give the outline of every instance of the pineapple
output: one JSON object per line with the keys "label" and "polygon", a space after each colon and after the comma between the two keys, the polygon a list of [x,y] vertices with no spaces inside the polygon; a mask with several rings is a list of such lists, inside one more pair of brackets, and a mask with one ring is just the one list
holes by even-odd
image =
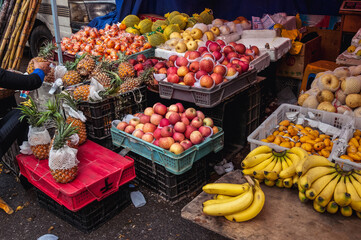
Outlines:
{"label": "pineapple", "polygon": [[56,69],[51,67],[49,73],[45,76],[44,81],[44,82],[53,83],[54,83],[55,79],[55,75],[54,74],[55,70]]}
{"label": "pineapple", "polygon": [[[76,118],[75,116],[71,116],[71,114],[67,113],[66,112],[67,117],[66,122],[68,124],[72,123],[72,124],[76,129],[78,133],[79,137],[79,145],[83,144],[86,140],[87,139],[86,126],[84,122],[80,119]],[[65,104],[66,104],[72,109],[77,112],[79,112],[78,108],[77,107],[77,101],[75,101],[69,94],[65,94],[65,93],[60,96],[63,99]]]}
{"label": "pineapple", "polygon": [[91,75],[94,78],[106,89],[110,88],[112,85],[112,77],[114,76],[109,76],[114,74],[108,72],[113,72],[115,69],[116,71],[115,64],[119,62],[117,61],[111,61],[107,60],[103,57],[102,61],[97,65]]}
{"label": "pineapple", "polygon": [[82,77],[76,69],[79,62],[83,60],[86,56],[86,54],[83,54],[81,57],[77,58],[74,62],[70,62],[70,61],[65,62],[65,67],[67,68],[68,72],[64,75],[62,79],[64,86],[69,86],[78,84],[82,82],[83,81]]}
{"label": "pineapple", "polygon": [[[78,161],[75,153],[74,159],[68,159],[69,154],[62,158],[58,156],[57,159],[53,159],[52,153],[58,150],[69,151],[69,149],[66,143],[72,135],[77,133],[76,128],[71,124],[73,123],[68,124],[63,121],[59,121],[57,125],[57,131],[54,137],[54,140],[49,159],[49,165],[51,173],[56,182],[61,183],[68,183],[72,181],[76,178],[78,171],[78,167],[77,165]],[[70,165],[73,167],[66,167],[62,161],[65,161],[68,166]],[[72,153],[74,152],[70,150]]]}
{"label": "pineapple", "polygon": [[77,65],[77,70],[81,76],[89,76],[94,69],[96,63],[94,59],[88,55],[86,55],[82,60],[81,59]]}
{"label": "pineapple", "polygon": [[104,72],[101,71],[97,73],[93,76],[105,89],[106,87],[106,89],[111,87],[111,85],[112,79]]}
{"label": "pineapple", "polygon": [[51,43],[49,43],[42,47],[41,46],[38,56],[30,60],[26,71],[29,75],[30,74],[34,71],[35,68],[34,65],[34,61],[41,62],[46,62],[52,58],[53,56],[53,51],[57,48]]}
{"label": "pineapple", "polygon": [[[22,115],[20,118],[21,121],[25,119],[25,116],[30,126],[34,128],[44,128],[44,124],[47,120],[48,119],[48,115],[43,113],[39,111],[37,106],[30,96],[28,101],[21,104],[18,109],[22,111]],[[49,155],[49,143],[45,144],[34,145],[29,141],[30,146],[34,156],[40,160],[45,159],[47,159]]]}
{"label": "pineapple", "polygon": [[120,78],[132,77],[135,76],[135,71],[133,65],[127,61],[127,57],[124,53],[120,53],[119,56],[119,62],[120,62],[118,66],[118,74]]}
{"label": "pineapple", "polygon": [[73,95],[75,100],[88,101],[89,99],[90,90],[90,86],[88,85],[83,85],[76,87],[73,93]]}
{"label": "pineapple", "polygon": [[151,78],[150,74],[151,75],[153,71],[153,68],[148,68],[139,76],[135,78],[127,78],[124,82],[124,83],[120,85],[119,93],[124,93],[135,89],[138,88],[144,83],[150,80]]}

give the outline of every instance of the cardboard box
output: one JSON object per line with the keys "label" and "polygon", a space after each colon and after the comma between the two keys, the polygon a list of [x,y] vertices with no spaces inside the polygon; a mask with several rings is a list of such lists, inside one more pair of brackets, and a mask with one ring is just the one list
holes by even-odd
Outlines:
{"label": "cardboard box", "polygon": [[285,77],[289,77],[302,80],[304,71],[308,63],[310,63],[319,60],[321,49],[321,36],[319,36],[303,44],[301,51],[298,55],[292,55],[288,53],[280,60],[277,69],[277,76]]}

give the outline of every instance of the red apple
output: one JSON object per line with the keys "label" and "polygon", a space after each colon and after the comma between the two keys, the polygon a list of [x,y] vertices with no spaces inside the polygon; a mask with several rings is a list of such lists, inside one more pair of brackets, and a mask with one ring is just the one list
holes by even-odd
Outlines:
{"label": "red apple", "polygon": [[163,117],[162,116],[162,115],[154,113],[151,117],[150,119],[150,123],[154,124],[154,125],[158,126]]}
{"label": "red apple", "polygon": [[159,146],[159,140],[158,139],[154,141],[153,144],[157,146]]}
{"label": "red apple", "polygon": [[222,76],[224,76],[226,73],[226,67],[223,65],[216,65],[213,70],[213,73],[217,73],[221,75]]}
{"label": "red apple", "polygon": [[167,107],[165,105],[161,104],[157,104],[154,109],[155,113],[162,115],[165,115],[167,111]]}
{"label": "red apple", "polygon": [[155,108],[158,104],[162,104],[159,102],[158,102],[154,104],[152,108],[155,109]]}
{"label": "red apple", "polygon": [[213,129],[213,134],[215,134],[219,132],[219,131],[218,127],[214,126],[213,125],[212,131]]}
{"label": "red apple", "polygon": [[244,56],[240,58],[240,61],[243,61],[249,64],[250,60],[250,56]]}
{"label": "red apple", "polygon": [[143,65],[140,63],[139,63],[135,65],[134,68],[135,71],[139,71],[144,70]]}
{"label": "red apple", "polygon": [[146,124],[144,123],[149,123],[150,121],[150,116],[146,115],[144,115],[139,118],[140,122],[141,123]]}
{"label": "red apple", "polygon": [[189,86],[193,86],[196,81],[195,76],[194,78],[194,73],[192,72],[190,72],[186,74],[183,79],[184,84]]}
{"label": "red apple", "polygon": [[244,72],[248,71],[249,67],[249,63],[244,61],[240,61],[239,63],[242,69],[242,72]]}
{"label": "red apple", "polygon": [[256,56],[260,55],[260,52],[258,47],[256,46],[251,46],[250,48],[254,53]]}
{"label": "red apple", "polygon": [[184,66],[180,66],[182,67],[179,67],[177,71],[177,75],[181,77],[184,77],[189,71],[188,67]]}
{"label": "red apple", "polygon": [[177,58],[175,62],[178,67],[184,66],[188,66],[189,61],[188,61],[186,57],[181,57],[181,56]]}
{"label": "red apple", "polygon": [[198,48],[198,52],[201,54],[204,52],[208,51],[207,47],[203,46]]}
{"label": "red apple", "polygon": [[193,144],[187,139],[184,140],[180,142],[180,143],[184,149],[185,150],[190,149],[188,148],[192,147]]}
{"label": "red apple", "polygon": [[198,130],[202,135],[204,137],[208,137],[211,133],[212,132],[211,127],[205,126],[201,126]]}
{"label": "red apple", "polygon": [[158,59],[149,59],[152,61],[153,65],[153,66],[157,64],[159,61]]}
{"label": "red apple", "polygon": [[226,44],[223,40],[219,39],[215,41],[221,46],[222,45],[226,45]]}
{"label": "red apple", "polygon": [[217,61],[222,58],[223,55],[218,51],[215,51],[212,53],[215,58],[216,62]]}
{"label": "red apple", "polygon": [[179,114],[174,112],[175,113],[170,114],[169,118],[169,122],[173,125],[174,125],[178,122],[181,121],[181,118]]}
{"label": "red apple", "polygon": [[197,113],[197,117],[200,118],[203,122],[203,120],[205,117],[204,113],[202,111],[198,110],[195,112]]}
{"label": "red apple", "polygon": [[163,137],[159,139],[159,147],[163,148],[164,149],[168,149],[166,150],[170,149],[171,145],[175,142],[173,138],[171,137]]}
{"label": "red apple", "polygon": [[239,72],[240,75],[243,71],[242,70],[242,69],[241,65],[237,64],[235,64],[234,67],[235,68],[237,72]]}
{"label": "red apple", "polygon": [[202,54],[202,58],[205,59],[206,58],[210,58],[214,60],[215,60],[214,56],[210,53],[206,52]]}
{"label": "red apple", "polygon": [[134,136],[138,138],[142,138],[142,137],[144,134],[144,132],[140,129],[135,129],[132,134]]}
{"label": "red apple", "polygon": [[170,115],[173,113],[176,113],[172,111],[168,111],[166,114],[165,118],[169,120]]}
{"label": "red apple", "polygon": [[199,62],[197,61],[192,62],[189,66],[189,70],[194,73],[196,73],[199,69]]}
{"label": "red apple", "polygon": [[191,120],[197,116],[196,110],[193,108],[188,108],[187,110],[186,108],[185,114],[188,119]]}
{"label": "red apple", "polygon": [[187,125],[186,130],[184,133],[184,134],[187,139],[191,139],[190,138],[191,133],[197,130],[196,128],[190,125]]}
{"label": "red apple", "polygon": [[165,63],[167,68],[174,67],[175,67],[174,62],[172,61],[166,61]]}
{"label": "red apple", "polygon": [[189,119],[186,117],[182,117],[181,120],[185,125],[189,125],[190,123]]}
{"label": "red apple", "polygon": [[229,65],[229,62],[227,58],[225,58],[222,62],[221,64],[225,66],[227,66],[228,63]]}
{"label": "red apple", "polygon": [[241,43],[237,44],[236,43],[235,47],[234,47],[237,52],[241,54],[245,53],[246,49],[245,45]]}
{"label": "red apple", "polygon": [[224,52],[227,56],[230,52],[234,52],[235,51],[233,47],[229,45],[225,46],[223,49],[223,54]]}
{"label": "red apple", "polygon": [[169,57],[168,60],[174,62],[177,60],[178,56],[179,55],[173,55]]}
{"label": "red apple", "polygon": [[158,128],[154,131],[153,135],[155,139],[157,139],[161,138],[161,128]]}
{"label": "red apple", "polygon": [[137,125],[136,124],[135,129],[139,129],[143,130],[144,125],[145,124],[141,123]]}
{"label": "red apple", "polygon": [[214,124],[212,119],[208,117],[203,120],[203,125],[206,126],[213,127],[213,123]]}
{"label": "red apple", "polygon": [[162,128],[161,131],[161,136],[164,137],[172,137],[174,132],[173,128],[170,127],[170,126],[166,126]]}
{"label": "red apple", "polygon": [[168,119],[167,118],[163,118],[160,122],[159,125],[160,127],[164,127],[170,125],[170,123]]}
{"label": "red apple", "polygon": [[230,42],[228,45],[232,45],[230,46],[234,47],[238,44],[234,42]]}
{"label": "red apple", "polygon": [[134,66],[135,65],[138,63],[136,59],[129,59],[128,62]]}
{"label": "red apple", "polygon": [[184,140],[185,138],[184,134],[179,132],[175,132],[173,135],[173,139],[177,142],[180,142]]}
{"label": "red apple", "polygon": [[216,85],[217,85],[223,82],[223,75],[221,75],[217,73],[213,73],[212,72],[211,77],[214,81]]}
{"label": "red apple", "polygon": [[173,104],[168,107],[168,111],[178,112],[177,113],[179,112],[178,106],[175,104]]}
{"label": "red apple", "polygon": [[248,55],[254,55],[254,54],[253,50],[249,49],[246,49],[245,54]]}
{"label": "red apple", "polygon": [[174,104],[178,107],[178,112],[181,113],[185,112],[183,111],[185,110],[183,105],[181,104],[183,103],[178,103]]}
{"label": "red apple", "polygon": [[195,75],[196,78],[199,79],[203,76],[209,74],[205,71],[201,70],[202,71],[198,71]]}
{"label": "red apple", "polygon": [[154,136],[150,133],[146,133],[142,136],[142,140],[152,143],[154,139]]}
{"label": "red apple", "polygon": [[210,40],[207,40],[205,46],[206,44],[206,48],[207,47],[212,43],[214,42]]}
{"label": "red apple", "polygon": [[170,148],[169,151],[175,154],[177,154],[177,155],[182,153],[183,151],[184,153],[184,149],[180,143],[173,143]]}
{"label": "red apple", "polygon": [[221,49],[220,45],[216,42],[213,42],[209,44],[208,48],[210,52],[218,51],[222,50]]}
{"label": "red apple", "polygon": [[166,66],[165,62],[157,62],[159,63],[155,64],[154,69],[159,70],[162,68],[165,68]]}
{"label": "red apple", "polygon": [[196,127],[194,128],[198,128],[203,125],[203,119],[199,118],[200,117],[195,117],[191,122],[191,126]]}
{"label": "red apple", "polygon": [[137,54],[136,60],[141,63],[145,62],[147,59],[145,55],[143,54],[139,54],[138,56]]}
{"label": "red apple", "polygon": [[180,78],[179,77],[177,74],[169,74],[167,77],[167,81],[171,83],[179,83]]}
{"label": "red apple", "polygon": [[174,129],[175,131],[180,133],[184,133],[186,129],[186,124],[184,122],[180,121],[181,122],[177,122],[174,126]]}
{"label": "red apple", "polygon": [[227,59],[230,60],[233,58],[238,58],[239,56],[240,55],[236,52],[231,52],[227,54]]}
{"label": "red apple", "polygon": [[116,128],[122,131],[124,131],[124,130],[128,125],[129,124],[125,122],[122,122],[118,123],[118,124]]}
{"label": "red apple", "polygon": [[143,129],[144,133],[150,132],[153,133],[157,128],[157,126],[151,123],[145,123]]}
{"label": "red apple", "polygon": [[132,118],[129,122],[129,124],[135,127],[136,125],[140,123],[140,122],[139,118]]}
{"label": "red apple", "polygon": [[237,72],[235,68],[234,67],[230,67],[227,69],[227,73],[226,76],[232,76],[236,74]]}
{"label": "red apple", "polygon": [[192,144],[196,145],[194,144],[201,144],[199,143],[203,142],[203,138],[202,134],[199,131],[195,130],[197,131],[193,131],[190,136],[190,142],[191,140]]}
{"label": "red apple", "polygon": [[131,134],[132,134],[135,129],[136,128],[132,125],[128,125],[124,130],[126,133]]}
{"label": "red apple", "polygon": [[214,67],[214,62],[210,59],[202,59],[200,62],[200,70],[202,70],[208,73],[212,72]]}
{"label": "red apple", "polygon": [[167,74],[167,69],[166,68],[162,68],[158,70],[158,74]]}
{"label": "red apple", "polygon": [[189,54],[188,59],[189,59],[193,60],[198,58],[202,55],[197,51],[190,51]]}
{"label": "red apple", "polygon": [[144,112],[145,115],[150,116],[154,113],[154,109],[151,107],[147,107]]}
{"label": "red apple", "polygon": [[211,76],[205,75],[201,77],[200,81],[200,85],[201,87],[210,88],[213,86],[214,82],[214,80],[210,77]]}
{"label": "red apple", "polygon": [[178,68],[176,67],[171,67],[167,69],[167,75],[173,74],[177,74],[177,72]]}

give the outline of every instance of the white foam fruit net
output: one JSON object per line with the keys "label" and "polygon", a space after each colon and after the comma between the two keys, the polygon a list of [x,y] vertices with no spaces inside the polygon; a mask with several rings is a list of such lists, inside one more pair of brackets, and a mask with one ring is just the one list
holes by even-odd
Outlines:
{"label": "white foam fruit net", "polygon": [[51,149],[49,155],[49,168],[53,170],[60,169],[70,169],[78,165],[79,162],[76,156],[78,151],[77,149],[71,148],[65,144],[63,148],[57,150]]}
{"label": "white foam fruit net", "polygon": [[48,130],[44,127],[35,127],[29,126],[28,141],[30,146],[34,146],[39,145],[49,144],[51,140]]}

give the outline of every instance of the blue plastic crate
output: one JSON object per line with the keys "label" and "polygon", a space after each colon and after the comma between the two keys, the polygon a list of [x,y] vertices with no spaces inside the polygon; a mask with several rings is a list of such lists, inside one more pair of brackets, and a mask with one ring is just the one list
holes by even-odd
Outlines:
{"label": "blue plastic crate", "polygon": [[220,127],[218,133],[210,137],[200,144],[193,146],[182,153],[178,155],[143,140],[135,137],[116,128],[117,120],[112,122],[111,133],[113,145],[117,147],[122,147],[130,149],[131,151],[140,155],[148,159],[165,167],[167,171],[177,175],[183,174],[192,168],[193,163],[212,152],[212,151],[216,153],[223,149],[224,143],[224,132]]}

